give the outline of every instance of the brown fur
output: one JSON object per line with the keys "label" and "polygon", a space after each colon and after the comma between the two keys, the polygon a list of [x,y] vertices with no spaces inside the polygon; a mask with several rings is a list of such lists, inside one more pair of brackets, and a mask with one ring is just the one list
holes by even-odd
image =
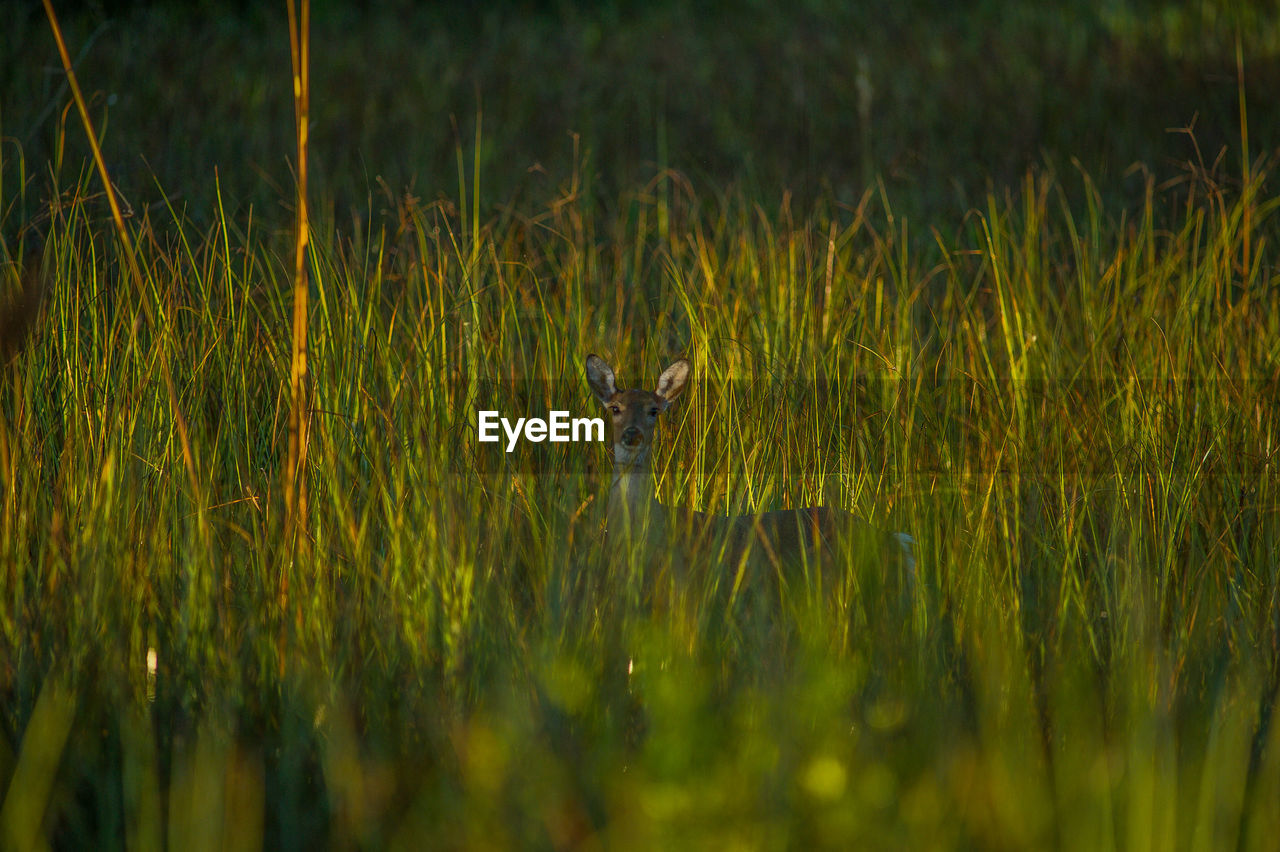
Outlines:
{"label": "brown fur", "polygon": [[7,361],[26,343],[40,310],[43,294],[39,269],[39,257],[29,257],[21,271],[21,288],[0,304],[0,360]]}

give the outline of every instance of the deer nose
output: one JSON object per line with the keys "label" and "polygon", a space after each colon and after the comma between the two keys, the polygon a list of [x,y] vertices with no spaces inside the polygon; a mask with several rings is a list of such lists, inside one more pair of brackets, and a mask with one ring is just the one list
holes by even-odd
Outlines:
{"label": "deer nose", "polygon": [[639,428],[632,426],[627,428],[622,432],[621,439],[623,445],[629,448],[634,448],[639,446],[643,440],[643,436]]}

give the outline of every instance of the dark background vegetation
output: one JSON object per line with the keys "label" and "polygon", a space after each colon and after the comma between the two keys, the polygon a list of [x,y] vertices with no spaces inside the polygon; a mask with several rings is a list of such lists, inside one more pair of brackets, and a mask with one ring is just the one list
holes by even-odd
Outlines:
{"label": "dark background vegetation", "polygon": [[[1280,15],[1270,3],[1115,0],[1108,2],[827,2],[512,2],[488,3],[316,3],[313,14],[312,179],[318,199],[332,201],[338,219],[407,191],[428,200],[457,193],[459,147],[470,155],[480,114],[482,196],[490,205],[548,201],[576,174],[585,190],[609,205],[668,166],[713,190],[740,189],[771,206],[789,192],[795,200],[853,203],[880,177],[896,210],[934,220],[980,206],[988,190],[1018,183],[1029,167],[1071,173],[1077,161],[1109,199],[1136,200],[1144,190],[1139,162],[1164,182],[1213,163],[1225,145],[1240,157],[1239,84],[1247,97],[1250,156],[1272,151],[1280,128]],[[57,4],[116,179],[133,203],[154,202],[162,190],[200,218],[211,211],[215,168],[227,203],[270,215],[289,194],[293,123],[284,3],[150,3],[107,0]],[[51,165],[60,185],[74,180],[85,155],[78,128],[63,139],[64,80],[40,4],[12,7],[0,38],[0,130],[9,140],[3,154],[10,182],[16,150],[25,154],[29,179],[45,183]],[[1240,175],[1239,159],[1218,163],[1219,171]]]}

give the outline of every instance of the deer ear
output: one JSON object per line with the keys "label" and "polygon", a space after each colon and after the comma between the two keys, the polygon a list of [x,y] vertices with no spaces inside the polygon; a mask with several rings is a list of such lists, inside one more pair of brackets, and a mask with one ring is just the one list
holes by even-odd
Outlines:
{"label": "deer ear", "polygon": [[675,401],[682,391],[691,373],[691,365],[687,360],[682,358],[671,364],[659,377],[655,393],[669,403]]}
{"label": "deer ear", "polygon": [[588,383],[593,393],[599,402],[607,405],[610,399],[617,393],[615,373],[605,361],[594,354],[590,354],[586,360],[586,375]]}

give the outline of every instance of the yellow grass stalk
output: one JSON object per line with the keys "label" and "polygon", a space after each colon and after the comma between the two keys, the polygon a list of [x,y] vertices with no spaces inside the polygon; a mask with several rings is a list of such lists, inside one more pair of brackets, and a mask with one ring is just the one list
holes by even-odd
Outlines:
{"label": "yellow grass stalk", "polygon": [[[288,462],[285,472],[285,491],[287,531],[292,547],[306,549],[306,536],[298,536],[299,529],[305,529],[307,498],[305,468],[308,443],[307,356],[308,276],[306,255],[309,231],[307,196],[307,161],[309,105],[309,0],[302,0],[300,6],[293,0],[287,0],[293,77],[293,89],[297,135],[297,224],[295,252],[291,361],[290,378],[291,403],[289,426]],[[282,603],[287,586],[287,582],[282,588]]]}

